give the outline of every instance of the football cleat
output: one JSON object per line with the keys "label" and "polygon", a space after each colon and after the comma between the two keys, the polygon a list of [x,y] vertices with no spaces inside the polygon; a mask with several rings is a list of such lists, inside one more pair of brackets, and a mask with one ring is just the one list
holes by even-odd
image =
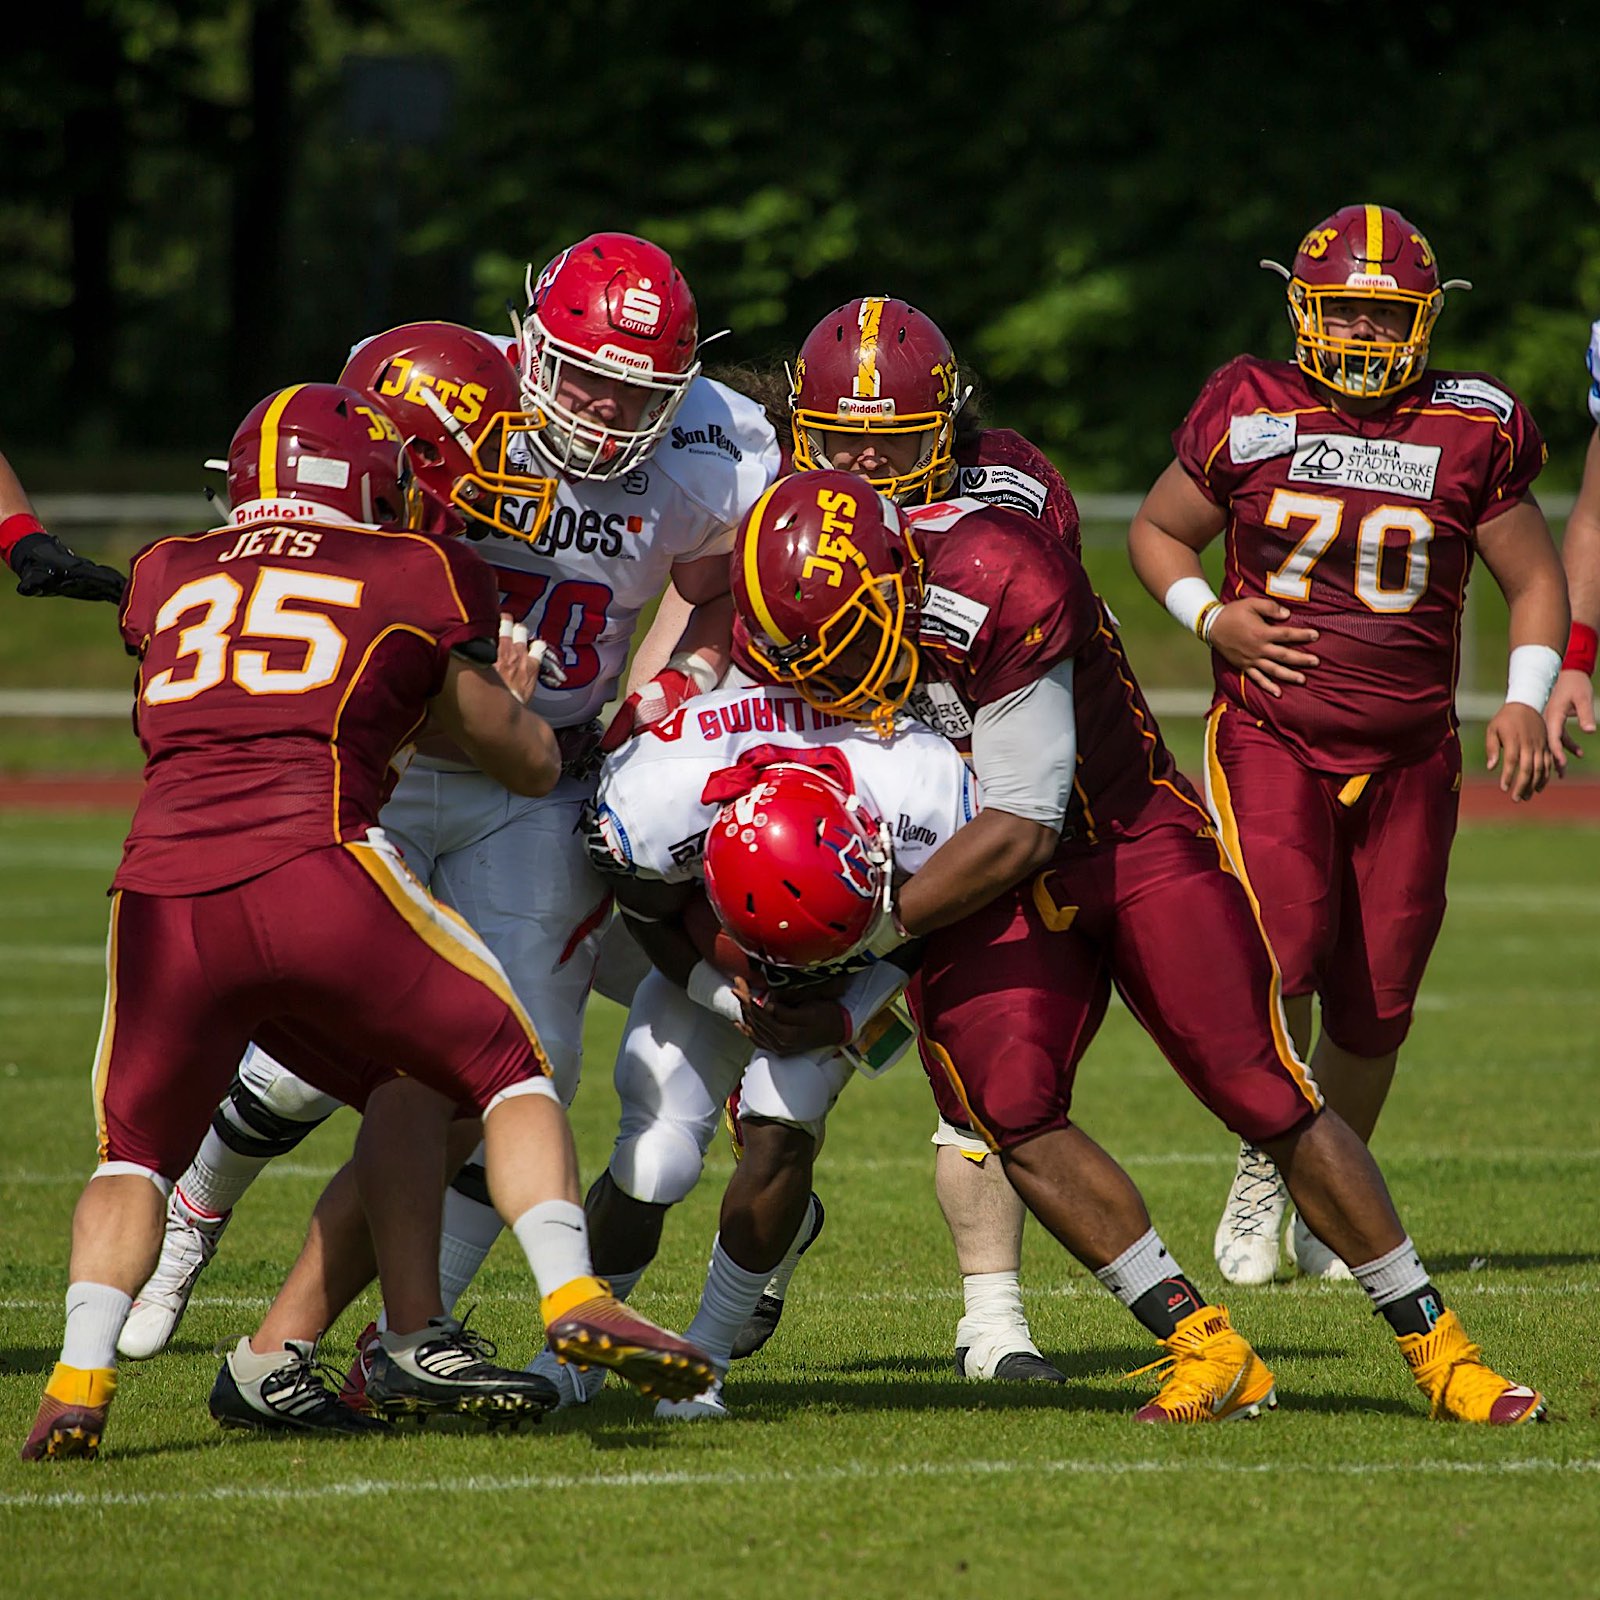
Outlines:
{"label": "football cleat", "polygon": [[1297,1212],[1289,1231],[1287,1251],[1289,1259],[1299,1275],[1329,1281],[1353,1281],[1353,1275],[1347,1264],[1312,1232]]}
{"label": "football cleat", "polygon": [[337,1370],[316,1361],[316,1345],[310,1340],[286,1340],[278,1363],[255,1377],[245,1375],[263,1360],[250,1349],[247,1335],[225,1359],[207,1401],[211,1416],[223,1429],[270,1432],[361,1434],[387,1431],[387,1425],[375,1416],[363,1415],[343,1404],[333,1388]]}
{"label": "football cleat", "polygon": [[550,1348],[558,1360],[583,1368],[601,1367],[614,1372],[649,1397],[670,1400],[688,1400],[708,1388],[717,1375],[711,1360],[693,1344],[649,1321],[623,1302],[616,1300],[602,1280],[583,1276],[544,1298],[542,1308]]}
{"label": "football cleat", "polygon": [[590,1403],[603,1388],[608,1374],[603,1367],[582,1368],[563,1362],[546,1344],[525,1369],[544,1378],[553,1385],[559,1396],[558,1409]]}
{"label": "football cleat", "polygon": [[732,1359],[742,1359],[759,1351],[775,1333],[783,1313],[788,1285],[799,1261],[819,1237],[825,1222],[825,1213],[820,1197],[813,1192],[810,1201],[806,1234],[792,1260],[786,1258],[774,1274],[750,1315],[735,1337],[731,1353]]}
{"label": "football cleat", "polygon": [[366,1394],[366,1385],[372,1357],[379,1335],[378,1324],[374,1321],[368,1323],[356,1340],[354,1358],[341,1383],[338,1398],[349,1410],[364,1414],[371,1410]]}
{"label": "football cleat", "polygon": [[1492,1370],[1482,1361],[1479,1347],[1469,1341],[1454,1311],[1446,1309],[1430,1333],[1398,1335],[1401,1351],[1419,1388],[1428,1397],[1433,1418],[1503,1426],[1547,1420],[1547,1408],[1540,1392],[1514,1383]]}
{"label": "football cleat", "polygon": [[995,1358],[982,1362],[974,1360],[971,1347],[957,1347],[955,1354],[955,1369],[958,1377],[984,1381],[1066,1383],[1068,1378],[1028,1342],[1025,1348],[1013,1348]]}
{"label": "football cleat", "polygon": [[1159,1369],[1165,1381],[1155,1398],[1135,1413],[1135,1421],[1154,1423],[1206,1423],[1258,1416],[1262,1408],[1275,1409],[1277,1401],[1273,1376],[1247,1341],[1233,1329],[1225,1308],[1206,1305],[1184,1318],[1170,1337],[1161,1341],[1167,1354],[1158,1361],[1127,1375],[1131,1378]]}
{"label": "football cleat", "polygon": [[538,1420],[560,1402],[555,1388],[540,1375],[494,1366],[495,1345],[453,1317],[436,1317],[420,1332],[404,1336],[385,1331],[370,1349],[364,1393],[370,1410],[387,1420],[423,1418],[448,1412],[492,1426]]}
{"label": "football cleat", "polygon": [[697,1394],[683,1399],[661,1399],[654,1410],[657,1420],[724,1420],[730,1415],[723,1397],[723,1380],[719,1376]]}
{"label": "football cleat", "polygon": [[1234,1178],[1214,1239],[1214,1256],[1221,1274],[1228,1282],[1241,1285],[1262,1285],[1272,1281],[1277,1270],[1280,1236],[1288,1195],[1275,1165],[1263,1150],[1248,1144],[1241,1144]]}
{"label": "football cleat", "polygon": [[98,1453],[117,1379],[116,1369],[77,1369],[58,1362],[46,1387],[34,1424],[20,1453],[20,1460],[95,1459]]}
{"label": "football cleat", "polygon": [[230,1220],[231,1211],[214,1218],[199,1215],[184,1202],[175,1188],[168,1200],[163,1244],[156,1268],[135,1299],[117,1342],[118,1355],[131,1360],[147,1359],[163,1351],[171,1341],[184,1314],[200,1274],[213,1257],[219,1241]]}

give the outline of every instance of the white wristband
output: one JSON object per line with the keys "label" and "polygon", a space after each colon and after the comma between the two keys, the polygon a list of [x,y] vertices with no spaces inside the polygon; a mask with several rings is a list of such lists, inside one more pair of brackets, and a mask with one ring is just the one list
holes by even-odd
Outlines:
{"label": "white wristband", "polygon": [[1510,651],[1506,703],[1518,703],[1526,705],[1542,715],[1561,668],[1562,657],[1555,649],[1541,645],[1521,645]]}
{"label": "white wristband", "polygon": [[902,992],[909,980],[909,975],[893,963],[881,960],[852,975],[839,999],[849,1016],[852,1041],[865,1025]]}
{"label": "white wristband", "polygon": [[682,672],[695,683],[700,693],[709,693],[716,688],[719,680],[719,673],[696,652],[684,652],[673,655],[664,665]]}
{"label": "white wristband", "polygon": [[1204,638],[1199,631],[1202,615],[1208,607],[1220,606],[1219,598],[1204,577],[1185,577],[1174,582],[1165,593],[1164,604],[1170,615],[1188,631]]}
{"label": "white wristband", "polygon": [[687,994],[696,1003],[728,1021],[737,1022],[743,1018],[742,1007],[732,984],[719,970],[702,958],[690,972],[686,985]]}

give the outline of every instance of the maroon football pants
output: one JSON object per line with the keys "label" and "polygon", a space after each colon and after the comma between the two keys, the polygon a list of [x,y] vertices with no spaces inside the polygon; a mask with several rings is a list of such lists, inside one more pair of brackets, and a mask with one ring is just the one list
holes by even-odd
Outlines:
{"label": "maroon football pants", "polygon": [[1281,1010],[1278,973],[1248,894],[1211,831],[1176,825],[1094,847],[1065,844],[1050,867],[967,918],[930,936],[912,998],[923,1032],[924,1061],[943,1117],[979,1132],[993,1148],[1004,1149],[1068,1124],[1077,1064],[1102,1021],[1113,985],[1191,1091],[1233,1131],[1254,1144],[1286,1133],[1321,1106],[1321,1096],[1290,1043]]}
{"label": "maroon football pants", "polygon": [[380,1083],[404,1073],[480,1111],[501,1091],[549,1071],[533,1027],[492,955],[467,925],[432,899],[388,846],[350,844],[309,852],[242,884],[203,895],[170,897],[119,891],[112,900],[106,1007],[94,1081],[101,1161],[136,1164],[176,1180],[191,1160],[247,1044],[253,1040],[320,1089],[358,1108]]}
{"label": "maroon football pants", "polygon": [[1244,713],[1218,706],[1207,722],[1207,788],[1226,846],[1250,881],[1289,996],[1319,994],[1324,1029],[1335,1044],[1360,1057],[1380,1057],[1399,1048],[1411,1025],[1418,990],[1446,911],[1445,887],[1459,804],[1461,747],[1454,737],[1421,761],[1364,776],[1313,771]]}

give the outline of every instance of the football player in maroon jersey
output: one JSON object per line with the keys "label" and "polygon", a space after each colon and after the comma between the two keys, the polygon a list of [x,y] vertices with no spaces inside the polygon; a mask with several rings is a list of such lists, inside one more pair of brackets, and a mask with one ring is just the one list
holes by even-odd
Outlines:
{"label": "football player in maroon jersey", "polygon": [[[1487,760],[1515,801],[1528,799],[1547,782],[1552,762],[1542,717],[1569,630],[1560,562],[1531,488],[1545,459],[1542,439],[1526,408],[1497,381],[1480,373],[1427,370],[1429,339],[1447,288],[1428,240],[1397,211],[1370,204],[1344,207],[1307,233],[1286,276],[1295,361],[1237,358],[1211,376],[1175,438],[1177,457],[1151,489],[1129,531],[1130,557],[1146,587],[1211,647],[1216,693],[1207,726],[1207,778],[1212,806],[1233,858],[1252,887],[1279,964],[1291,1032],[1302,1055],[1310,1049],[1313,997],[1320,998],[1322,1027],[1310,1064],[1329,1101],[1363,1139],[1371,1136],[1445,908],[1445,880],[1462,772],[1454,703],[1464,591],[1474,555],[1483,560],[1509,600],[1511,657],[1506,702],[1487,725]],[[1217,1262],[1231,1282],[1265,1283],[1276,1271],[1283,1198],[1272,1164],[1246,1141],[1216,1239]],[[1336,1251],[1297,1218],[1292,1242],[1301,1271],[1347,1277]],[[1199,551],[1227,531],[1223,597],[1203,577]]]}
{"label": "football player in maroon jersey", "polygon": [[[579,1360],[615,1366],[654,1393],[694,1393],[711,1375],[697,1351],[614,1301],[590,1267],[571,1133],[534,1027],[488,948],[410,875],[377,823],[391,759],[430,716],[508,790],[538,796],[561,776],[555,734],[490,672],[498,629],[497,594],[489,568],[463,543],[425,537],[399,429],[358,390],[300,384],[263,399],[236,432],[229,456],[230,522],[219,530],[157,541],[137,556],[119,618],[124,641],[139,658],[135,725],[147,756],[146,782],[113,883],[106,1006],[94,1083],[100,1159],[75,1212],[64,1343],[22,1458],[96,1456],[116,1384],[116,1337],[158,1253],[166,1193],[187,1164],[248,1041],[291,1054],[320,1088],[366,1110],[354,1163],[391,1322],[380,1353],[387,1393],[403,1409],[426,1410],[473,1387],[507,1414],[545,1409],[557,1395],[539,1379],[490,1367],[483,1344],[441,1313],[436,1243],[448,1121],[463,1104],[483,1118],[490,1186],[536,1274],[552,1347]],[[432,1140],[387,1143],[392,1121],[411,1130],[419,1097],[431,1110]]]}
{"label": "football player in maroon jersey", "polygon": [[850,474],[823,472],[782,479],[748,514],[734,556],[734,595],[756,663],[819,709],[883,724],[924,699],[971,752],[984,807],[898,889],[868,946],[880,956],[910,937],[926,940],[914,994],[927,1046],[1032,1212],[1161,1341],[1170,1362],[1160,1392],[1138,1415],[1149,1422],[1225,1420],[1275,1403],[1274,1379],[1219,1306],[1208,1303],[1167,1252],[1131,1179],[1071,1119],[1072,1079],[1115,987],[1194,1094],[1237,1133],[1270,1151],[1312,1225],[1356,1263],[1355,1274],[1391,1327],[1435,1415],[1502,1425],[1543,1416],[1543,1398],[1489,1370],[1429,1280],[1366,1146],[1325,1103],[1284,1028],[1278,974],[1245,879],[1236,872],[1197,796],[1178,772],[1125,658],[1114,624],[1074,556],[1026,515],[967,501],[902,510]]}
{"label": "football player in maroon jersey", "polygon": [[68,598],[119,602],[127,580],[115,569],[94,563],[67,548],[45,530],[8,460],[0,454],[0,553],[18,579],[18,592],[25,596],[61,595]]}
{"label": "football player in maroon jersey", "polygon": [[1546,710],[1547,730],[1553,758],[1564,777],[1569,753],[1582,757],[1583,751],[1566,727],[1569,718],[1576,720],[1580,731],[1592,735],[1596,730],[1592,676],[1596,665],[1597,641],[1600,637],[1600,323],[1592,325],[1588,355],[1589,409],[1597,428],[1590,440],[1580,488],[1564,533],[1561,551],[1572,611],[1571,631],[1561,671]]}

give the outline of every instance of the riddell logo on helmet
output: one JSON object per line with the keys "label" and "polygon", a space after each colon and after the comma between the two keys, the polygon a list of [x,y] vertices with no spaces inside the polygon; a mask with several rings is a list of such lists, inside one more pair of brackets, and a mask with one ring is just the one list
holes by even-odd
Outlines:
{"label": "riddell logo on helmet", "polygon": [[840,416],[872,417],[891,416],[895,414],[895,402],[893,397],[886,397],[869,399],[852,397],[841,397],[837,409]]}
{"label": "riddell logo on helmet", "polygon": [[1374,289],[1397,289],[1398,285],[1394,277],[1388,274],[1358,273],[1348,275],[1345,286],[1351,288]]}

